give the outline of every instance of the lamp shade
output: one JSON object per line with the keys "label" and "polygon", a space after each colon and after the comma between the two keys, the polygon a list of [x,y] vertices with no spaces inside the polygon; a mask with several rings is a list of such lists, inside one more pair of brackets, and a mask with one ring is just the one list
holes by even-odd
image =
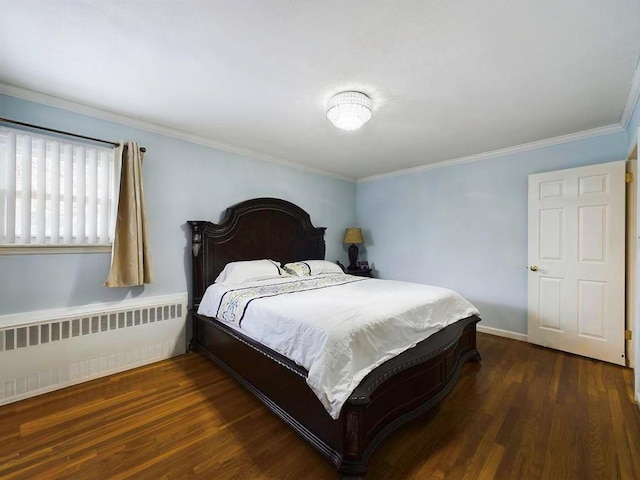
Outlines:
{"label": "lamp shade", "polygon": [[343,243],[350,244],[363,244],[364,241],[361,228],[357,227],[350,227],[345,230],[345,234],[344,238]]}

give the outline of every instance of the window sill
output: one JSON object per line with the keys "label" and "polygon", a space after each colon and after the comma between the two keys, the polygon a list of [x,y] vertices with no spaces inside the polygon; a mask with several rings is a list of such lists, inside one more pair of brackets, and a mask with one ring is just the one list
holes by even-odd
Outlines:
{"label": "window sill", "polygon": [[10,245],[0,245],[0,255],[26,255],[35,254],[39,255],[46,254],[74,254],[97,253],[111,253],[113,247],[109,244],[89,245],[17,245],[14,244]]}

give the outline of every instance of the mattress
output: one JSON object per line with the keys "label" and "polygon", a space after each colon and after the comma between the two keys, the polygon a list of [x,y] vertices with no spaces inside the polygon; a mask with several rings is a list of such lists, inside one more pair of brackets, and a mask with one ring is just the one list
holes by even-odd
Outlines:
{"label": "mattress", "polygon": [[294,361],[308,371],[307,382],[333,419],[337,419],[346,400],[365,376],[379,365],[412,347],[448,325],[478,313],[477,309],[459,294],[449,289],[421,284],[366,278],[339,274],[303,277],[284,277],[229,286],[214,284],[208,287],[198,309],[198,314],[215,318]]}

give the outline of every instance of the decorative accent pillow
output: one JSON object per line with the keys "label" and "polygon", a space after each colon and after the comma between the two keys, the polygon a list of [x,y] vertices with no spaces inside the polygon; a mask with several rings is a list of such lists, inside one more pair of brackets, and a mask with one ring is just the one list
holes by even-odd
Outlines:
{"label": "decorative accent pillow", "polygon": [[329,274],[344,273],[338,265],[328,261],[322,260],[308,260],[299,262],[289,263],[284,266],[285,271],[290,274],[298,277],[322,274]]}
{"label": "decorative accent pillow", "polygon": [[248,282],[280,277],[284,274],[286,275],[280,267],[279,263],[272,260],[264,259],[265,260],[242,261],[228,263],[214,282],[226,286],[230,286]]}
{"label": "decorative accent pillow", "polygon": [[291,275],[299,277],[307,276],[311,276],[311,269],[309,265],[305,262],[295,262],[293,263],[289,263],[284,265],[285,272]]}

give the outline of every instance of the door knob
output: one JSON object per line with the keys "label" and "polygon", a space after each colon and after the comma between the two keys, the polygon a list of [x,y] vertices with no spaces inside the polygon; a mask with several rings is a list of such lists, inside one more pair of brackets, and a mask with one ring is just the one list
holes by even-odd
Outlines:
{"label": "door knob", "polygon": [[534,272],[539,270],[539,267],[535,265],[532,265],[528,268],[532,271],[534,271]]}

